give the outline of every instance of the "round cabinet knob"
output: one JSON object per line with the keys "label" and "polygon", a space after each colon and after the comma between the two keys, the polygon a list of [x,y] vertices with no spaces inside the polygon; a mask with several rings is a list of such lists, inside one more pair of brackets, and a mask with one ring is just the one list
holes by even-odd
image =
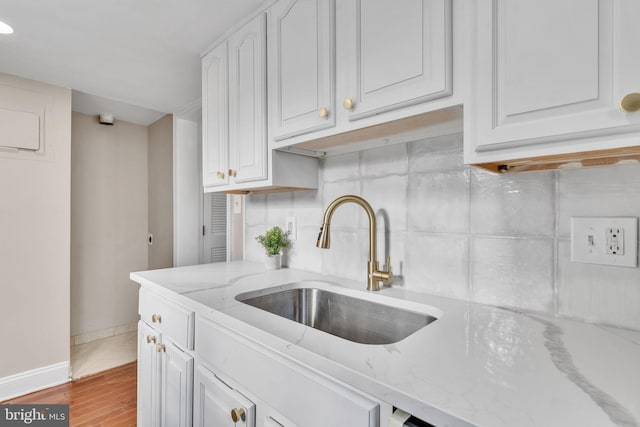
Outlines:
{"label": "round cabinet knob", "polygon": [[350,98],[345,98],[343,102],[343,107],[348,110],[351,110],[355,108],[355,102]]}
{"label": "round cabinet knob", "polygon": [[157,314],[153,314],[151,318],[152,319],[152,323],[160,323],[161,321],[161,315]]}
{"label": "round cabinet knob", "polygon": [[166,348],[164,344],[157,344],[156,347],[156,351],[160,353],[160,352],[164,352]]}
{"label": "round cabinet knob", "polygon": [[146,337],[147,344],[148,342],[149,344],[153,342],[154,343],[156,342],[157,338],[156,336],[152,336],[150,335]]}
{"label": "round cabinet knob", "polygon": [[240,408],[235,408],[231,410],[231,417],[234,423],[236,423],[240,421],[245,421],[245,417],[246,418],[244,409]]}
{"label": "round cabinet knob", "polygon": [[621,110],[625,112],[634,112],[640,110],[640,93],[631,93],[624,96],[620,101],[619,105]]}
{"label": "round cabinet knob", "polygon": [[329,116],[329,111],[328,109],[323,107],[324,108],[320,108],[319,112],[319,116],[322,118],[328,118]]}
{"label": "round cabinet knob", "polygon": [[223,172],[219,171],[218,171],[216,175],[218,179],[224,179],[225,175]]}
{"label": "round cabinet knob", "polygon": [[233,170],[234,169],[229,169],[228,171],[228,175],[231,177],[236,177],[237,175],[237,171]]}

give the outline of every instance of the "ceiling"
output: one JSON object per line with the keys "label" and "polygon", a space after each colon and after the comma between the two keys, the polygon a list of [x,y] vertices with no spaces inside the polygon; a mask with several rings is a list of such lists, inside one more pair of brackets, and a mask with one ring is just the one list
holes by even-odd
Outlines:
{"label": "ceiling", "polygon": [[265,0],[0,0],[0,19],[13,27],[14,33],[10,35],[0,35],[0,72],[74,89],[74,110],[88,113],[98,108],[111,108],[115,118],[141,124],[165,113],[177,112],[193,104],[201,95],[200,58],[202,53],[225,32],[263,4]]}

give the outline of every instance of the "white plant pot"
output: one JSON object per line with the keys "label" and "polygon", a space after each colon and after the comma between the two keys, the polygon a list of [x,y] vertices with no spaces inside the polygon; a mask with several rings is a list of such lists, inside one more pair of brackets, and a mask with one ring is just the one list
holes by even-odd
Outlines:
{"label": "white plant pot", "polygon": [[281,268],[282,257],[280,253],[276,255],[271,255],[273,256],[266,255],[264,260],[266,268],[269,270],[276,270]]}

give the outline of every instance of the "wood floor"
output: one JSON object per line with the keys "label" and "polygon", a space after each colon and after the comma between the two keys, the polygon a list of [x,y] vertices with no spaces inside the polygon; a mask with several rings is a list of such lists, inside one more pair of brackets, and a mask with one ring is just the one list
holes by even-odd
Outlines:
{"label": "wood floor", "polygon": [[125,427],[136,426],[137,362],[129,364],[65,384],[13,399],[2,403],[25,404],[70,404],[70,425],[74,427],[96,426],[109,427]]}

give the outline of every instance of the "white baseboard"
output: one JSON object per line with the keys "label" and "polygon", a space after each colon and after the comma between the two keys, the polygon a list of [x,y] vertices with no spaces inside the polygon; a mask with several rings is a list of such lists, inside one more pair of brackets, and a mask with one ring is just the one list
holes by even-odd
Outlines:
{"label": "white baseboard", "polygon": [[57,385],[70,381],[70,361],[60,363],[39,368],[5,377],[0,379],[0,401],[4,401],[9,399]]}
{"label": "white baseboard", "polygon": [[71,346],[75,346],[88,343],[94,341],[138,330],[137,329],[137,322],[127,324],[118,326],[105,329],[83,334],[77,335],[71,337]]}

